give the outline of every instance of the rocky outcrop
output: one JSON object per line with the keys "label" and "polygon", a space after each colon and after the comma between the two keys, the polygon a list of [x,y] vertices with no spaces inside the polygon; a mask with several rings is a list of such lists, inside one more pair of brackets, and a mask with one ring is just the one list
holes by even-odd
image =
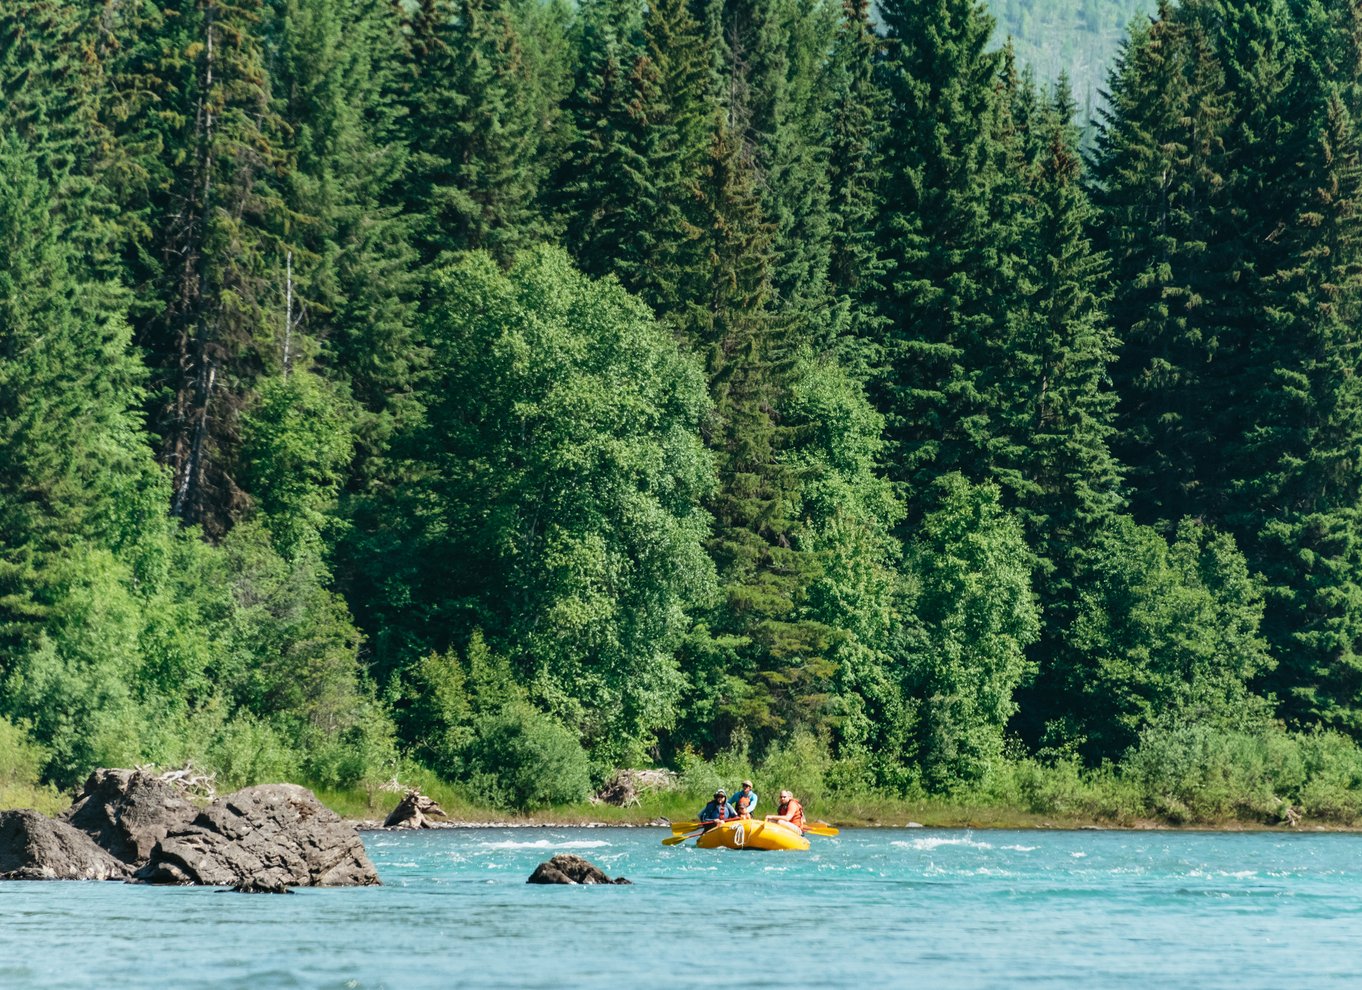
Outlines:
{"label": "rocky outcrop", "polygon": [[588,861],[575,855],[559,854],[548,861],[540,864],[528,879],[526,883],[535,884],[630,884],[630,881],[622,877],[613,880],[600,869]]}
{"label": "rocky outcrop", "polygon": [[123,880],[128,874],[127,866],[101,848],[84,832],[64,822],[52,819],[32,810],[0,811],[0,880]]}
{"label": "rocky outcrop", "polygon": [[172,830],[154,849],[149,862],[134,874],[139,881],[158,884],[188,884],[274,888],[300,886],[360,886],[380,883],[357,832],[324,806],[306,788],[289,784],[273,784],[247,788],[212,802],[188,824]]}
{"label": "rocky outcrop", "polygon": [[422,794],[417,789],[411,789],[402,799],[382,824],[388,828],[402,828],[415,829],[432,827],[427,817],[433,815],[446,818],[446,813],[430,798]]}
{"label": "rocky outcrop", "polygon": [[164,778],[143,770],[99,769],[91,774],[75,803],[61,818],[90,836],[96,844],[123,862],[135,866],[147,862],[155,846],[172,830],[186,824],[198,813],[198,808],[184,796],[182,789]]}

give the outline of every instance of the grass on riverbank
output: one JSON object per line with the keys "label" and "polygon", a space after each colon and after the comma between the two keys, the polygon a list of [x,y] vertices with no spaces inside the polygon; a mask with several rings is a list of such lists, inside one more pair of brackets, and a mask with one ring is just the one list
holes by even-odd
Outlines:
{"label": "grass on riverbank", "polygon": [[70,795],[61,793],[55,787],[34,785],[24,783],[16,784],[0,783],[0,810],[13,809],[33,809],[50,816],[56,815],[66,810],[72,803]]}
{"label": "grass on riverbank", "polygon": [[[538,824],[597,822],[627,824],[693,819],[718,786],[734,787],[745,777],[753,780],[762,799],[758,814],[772,810],[778,789],[788,786],[803,800],[810,818],[842,825],[903,825],[911,822],[940,827],[1138,827],[1265,828],[1293,821],[1305,828],[1362,828],[1362,747],[1337,732],[1288,733],[1280,729],[1235,733],[1197,725],[1146,734],[1121,764],[1087,768],[1074,756],[1050,754],[1046,760],[1018,754],[993,766],[984,779],[946,794],[926,794],[907,783],[895,791],[873,789],[865,766],[833,759],[810,738],[771,747],[760,761],[750,761],[745,751],[719,753],[712,761],[683,754],[672,787],[643,793],[638,803],[624,808],[581,801],[518,814],[504,809],[511,791],[499,790],[497,774],[483,774],[481,787],[451,783],[426,768],[405,761],[395,770],[402,785],[393,790],[377,783],[333,790],[312,785],[323,802],[350,820],[382,820],[400,799],[402,787],[415,787],[436,800],[454,821]],[[39,783],[43,752],[12,725],[0,719],[0,809],[29,807],[51,814],[69,808],[71,795]],[[223,775],[217,781],[221,794],[251,781]],[[515,780],[544,769],[521,766]]]}
{"label": "grass on riverbank", "polygon": [[[594,822],[640,824],[659,819],[692,820],[717,786],[733,787],[743,778],[752,778],[763,797],[759,812],[771,810],[777,789],[788,786],[802,799],[811,818],[847,825],[902,825],[911,822],[940,827],[1134,827],[1267,828],[1294,822],[1305,828],[1357,828],[1362,826],[1362,751],[1352,740],[1337,733],[1231,732],[1192,726],[1146,736],[1122,764],[1086,768],[1073,756],[1042,759],[1019,756],[996,765],[984,780],[947,794],[885,792],[857,783],[854,775],[811,747],[775,749],[757,766],[740,754],[725,752],[712,761],[684,760],[673,788],[643,794],[636,805],[623,808],[587,803],[560,805],[520,815],[497,809],[496,795],[447,783],[426,769],[405,767],[400,779],[436,799],[454,820],[526,823]],[[351,791],[323,793],[322,798],[347,818],[383,818],[397,801],[395,792]]]}

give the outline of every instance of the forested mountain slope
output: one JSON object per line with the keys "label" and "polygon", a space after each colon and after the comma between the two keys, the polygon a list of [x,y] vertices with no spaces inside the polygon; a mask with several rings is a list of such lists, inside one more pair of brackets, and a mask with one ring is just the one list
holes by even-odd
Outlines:
{"label": "forested mountain slope", "polygon": [[987,6],[997,20],[996,39],[1000,42],[1010,35],[1021,62],[1033,67],[1041,80],[1053,79],[1065,71],[1072,81],[1074,96],[1081,112],[1100,102],[1112,61],[1134,18],[1143,14],[1152,14],[1156,6],[1155,0],[987,0]]}

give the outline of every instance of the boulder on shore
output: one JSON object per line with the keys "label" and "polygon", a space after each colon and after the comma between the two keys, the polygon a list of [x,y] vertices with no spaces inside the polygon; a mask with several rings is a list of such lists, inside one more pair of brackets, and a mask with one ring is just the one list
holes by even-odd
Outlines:
{"label": "boulder on shore", "polygon": [[155,847],[148,863],[136,872],[135,879],[152,884],[186,884],[262,888],[305,886],[362,886],[380,883],[357,832],[319,802],[308,789],[287,783],[248,787],[211,803],[186,825],[174,829]]}
{"label": "boulder on shore", "polygon": [[32,810],[0,811],[0,880],[124,880],[129,872],[127,866],[101,848],[84,832],[64,822],[55,820]]}
{"label": "boulder on shore", "polygon": [[96,769],[87,780],[82,794],[61,818],[90,836],[97,845],[125,863],[135,866],[147,862],[156,844],[173,829],[188,823],[198,812],[197,807],[185,797],[180,788],[164,779],[141,769]]}
{"label": "boulder on shore", "polygon": [[526,883],[537,884],[630,884],[631,880],[621,877],[613,880],[603,871],[582,857],[566,854],[560,854],[539,865],[528,879]]}
{"label": "boulder on shore", "polygon": [[384,827],[395,828],[430,828],[431,824],[426,817],[430,815],[446,817],[445,813],[436,802],[416,789],[410,789],[384,821]]}

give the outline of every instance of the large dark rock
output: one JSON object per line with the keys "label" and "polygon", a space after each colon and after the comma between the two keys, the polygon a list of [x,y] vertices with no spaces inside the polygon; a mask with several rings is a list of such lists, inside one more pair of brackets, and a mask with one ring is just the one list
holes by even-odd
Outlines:
{"label": "large dark rock", "polygon": [[380,881],[356,831],[323,805],[307,789],[290,783],[250,787],[214,801],[187,825],[174,829],[155,847],[149,862],[134,874],[137,880],[154,883],[265,887],[375,885]]}
{"label": "large dark rock", "polygon": [[548,861],[540,864],[528,879],[526,883],[537,884],[629,884],[630,881],[622,877],[613,880],[595,865],[578,856],[566,854],[558,854]]}
{"label": "large dark rock", "polygon": [[186,798],[179,787],[144,770],[100,769],[93,772],[85,783],[83,793],[61,818],[90,836],[98,845],[123,862],[136,866],[147,862],[156,844],[173,829],[188,823],[198,812],[197,807]]}
{"label": "large dark rock", "polygon": [[129,871],[124,864],[99,847],[86,833],[64,822],[52,819],[32,810],[0,811],[0,879],[13,880],[123,880]]}
{"label": "large dark rock", "polygon": [[384,827],[417,829],[418,828],[431,828],[431,823],[426,819],[430,814],[445,818],[445,813],[434,800],[412,788],[402,799],[384,821]]}

